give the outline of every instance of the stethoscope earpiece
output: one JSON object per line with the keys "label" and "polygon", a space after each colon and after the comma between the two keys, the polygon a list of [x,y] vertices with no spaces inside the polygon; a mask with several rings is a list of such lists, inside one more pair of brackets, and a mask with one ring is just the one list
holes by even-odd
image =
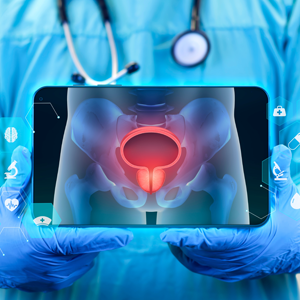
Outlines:
{"label": "stethoscope earpiece", "polygon": [[205,60],[208,55],[210,49],[210,45],[209,40],[205,33],[199,30],[189,30],[177,36],[173,44],[172,49],[172,55],[175,61],[182,66],[187,67],[193,67],[201,63]]}
{"label": "stethoscope earpiece", "polygon": [[125,67],[126,71],[127,69],[127,74],[130,74],[135,72],[139,70],[140,68],[139,64],[135,62],[132,62],[128,64]]}
{"label": "stethoscope earpiece", "polygon": [[81,84],[85,84],[85,79],[81,74],[77,73],[73,73],[71,77],[71,78],[74,83]]}

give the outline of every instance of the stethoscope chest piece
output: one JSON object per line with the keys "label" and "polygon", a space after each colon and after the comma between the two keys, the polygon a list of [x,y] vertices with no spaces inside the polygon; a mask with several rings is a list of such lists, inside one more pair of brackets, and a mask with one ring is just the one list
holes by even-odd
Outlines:
{"label": "stethoscope chest piece", "polygon": [[172,55],[175,61],[179,64],[185,67],[193,67],[201,63],[205,60],[208,55],[210,49],[210,45],[209,40],[205,33],[199,30],[189,30],[177,36],[173,44],[172,49]]}

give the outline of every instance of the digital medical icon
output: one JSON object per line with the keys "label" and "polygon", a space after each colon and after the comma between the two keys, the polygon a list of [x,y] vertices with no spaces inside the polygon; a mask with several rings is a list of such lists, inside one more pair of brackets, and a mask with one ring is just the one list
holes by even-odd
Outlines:
{"label": "digital medical icon", "polygon": [[281,106],[277,106],[274,110],[273,112],[273,116],[276,117],[284,117],[286,116],[286,112],[285,108]]}
{"label": "digital medical icon", "polygon": [[[52,203],[28,203],[28,205],[24,211],[24,216],[20,219],[23,225],[31,238],[45,239],[46,238],[52,238],[61,222],[61,219],[57,212]],[[48,228],[48,225],[52,230],[39,230],[43,228]]]}
{"label": "digital medical icon", "polygon": [[290,204],[293,209],[300,209],[300,195],[297,193],[296,193],[291,200]]}
{"label": "digital medical icon", "polygon": [[50,224],[52,220],[48,217],[44,216],[39,216],[41,217],[38,217],[33,220],[36,225],[39,226],[46,226],[46,227],[50,225],[48,224]]}
{"label": "digital medical icon", "polygon": [[279,139],[278,143],[284,145],[290,149],[292,153],[291,173],[291,177],[298,176],[299,172],[299,167],[298,165],[300,161],[300,145],[299,147],[300,141],[300,120],[299,120],[292,122],[281,130],[279,132]]}
{"label": "digital medical icon", "polygon": [[17,128],[11,127],[7,127],[9,128],[6,128],[4,135],[6,141],[10,143],[12,143],[16,141],[18,137],[18,133],[16,129]]}
{"label": "digital medical icon", "polygon": [[12,199],[8,198],[7,200],[6,198],[5,204],[6,208],[11,211],[14,211],[19,205],[19,201],[16,199]]}
{"label": "digital medical icon", "polygon": [[288,147],[290,150],[294,150],[298,148],[300,144],[300,132],[298,133],[297,134],[297,135],[293,137],[293,139],[289,141],[288,146]]}
{"label": "digital medical icon", "polygon": [[274,180],[277,181],[284,181],[288,179],[284,177],[282,177],[284,172],[286,171],[281,171],[281,170],[278,164],[274,161],[273,173],[275,177]]}
{"label": "digital medical icon", "polygon": [[279,126],[280,126],[293,120],[294,115],[293,104],[282,97],[278,97],[274,99],[271,99],[269,103],[267,105],[267,117],[270,122],[274,123]]}
{"label": "digital medical icon", "polygon": [[[4,117],[0,117],[0,131],[2,136],[1,138],[3,143],[0,149],[0,153],[7,153],[6,155],[9,156],[8,152],[9,153],[13,153],[13,152],[18,146],[29,147],[30,139],[30,129],[29,125],[24,122],[23,118],[19,117],[14,117],[10,118]],[[9,163],[7,159],[5,165]]]}
{"label": "digital medical icon", "polygon": [[8,168],[7,170],[13,172],[7,172],[3,173],[5,174],[5,179],[16,179],[17,173],[18,175],[18,170],[16,166],[17,162],[15,159]]}

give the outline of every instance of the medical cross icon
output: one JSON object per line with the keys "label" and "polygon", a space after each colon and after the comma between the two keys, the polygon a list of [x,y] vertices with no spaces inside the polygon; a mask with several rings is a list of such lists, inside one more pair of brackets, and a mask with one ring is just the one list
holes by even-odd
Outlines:
{"label": "medical cross icon", "polygon": [[273,115],[275,117],[284,117],[286,116],[286,112],[285,108],[281,106],[277,106],[274,110]]}
{"label": "medical cross icon", "polygon": [[38,226],[49,226],[49,224],[50,224],[52,220],[48,217],[44,216],[41,216],[36,218],[32,221]]}

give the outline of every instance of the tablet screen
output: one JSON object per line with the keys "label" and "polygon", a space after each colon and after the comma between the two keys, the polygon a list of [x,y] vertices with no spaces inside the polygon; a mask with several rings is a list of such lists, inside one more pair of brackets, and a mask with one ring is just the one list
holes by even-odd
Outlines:
{"label": "tablet screen", "polygon": [[266,221],[269,211],[268,189],[262,188],[262,161],[269,157],[268,142],[268,122],[266,115],[267,94],[261,88],[249,87],[89,87],[49,87],[41,89],[35,94],[34,117],[34,144],[33,179],[34,203],[52,203],[62,220],[62,225],[141,226],[239,226],[260,225]]}

